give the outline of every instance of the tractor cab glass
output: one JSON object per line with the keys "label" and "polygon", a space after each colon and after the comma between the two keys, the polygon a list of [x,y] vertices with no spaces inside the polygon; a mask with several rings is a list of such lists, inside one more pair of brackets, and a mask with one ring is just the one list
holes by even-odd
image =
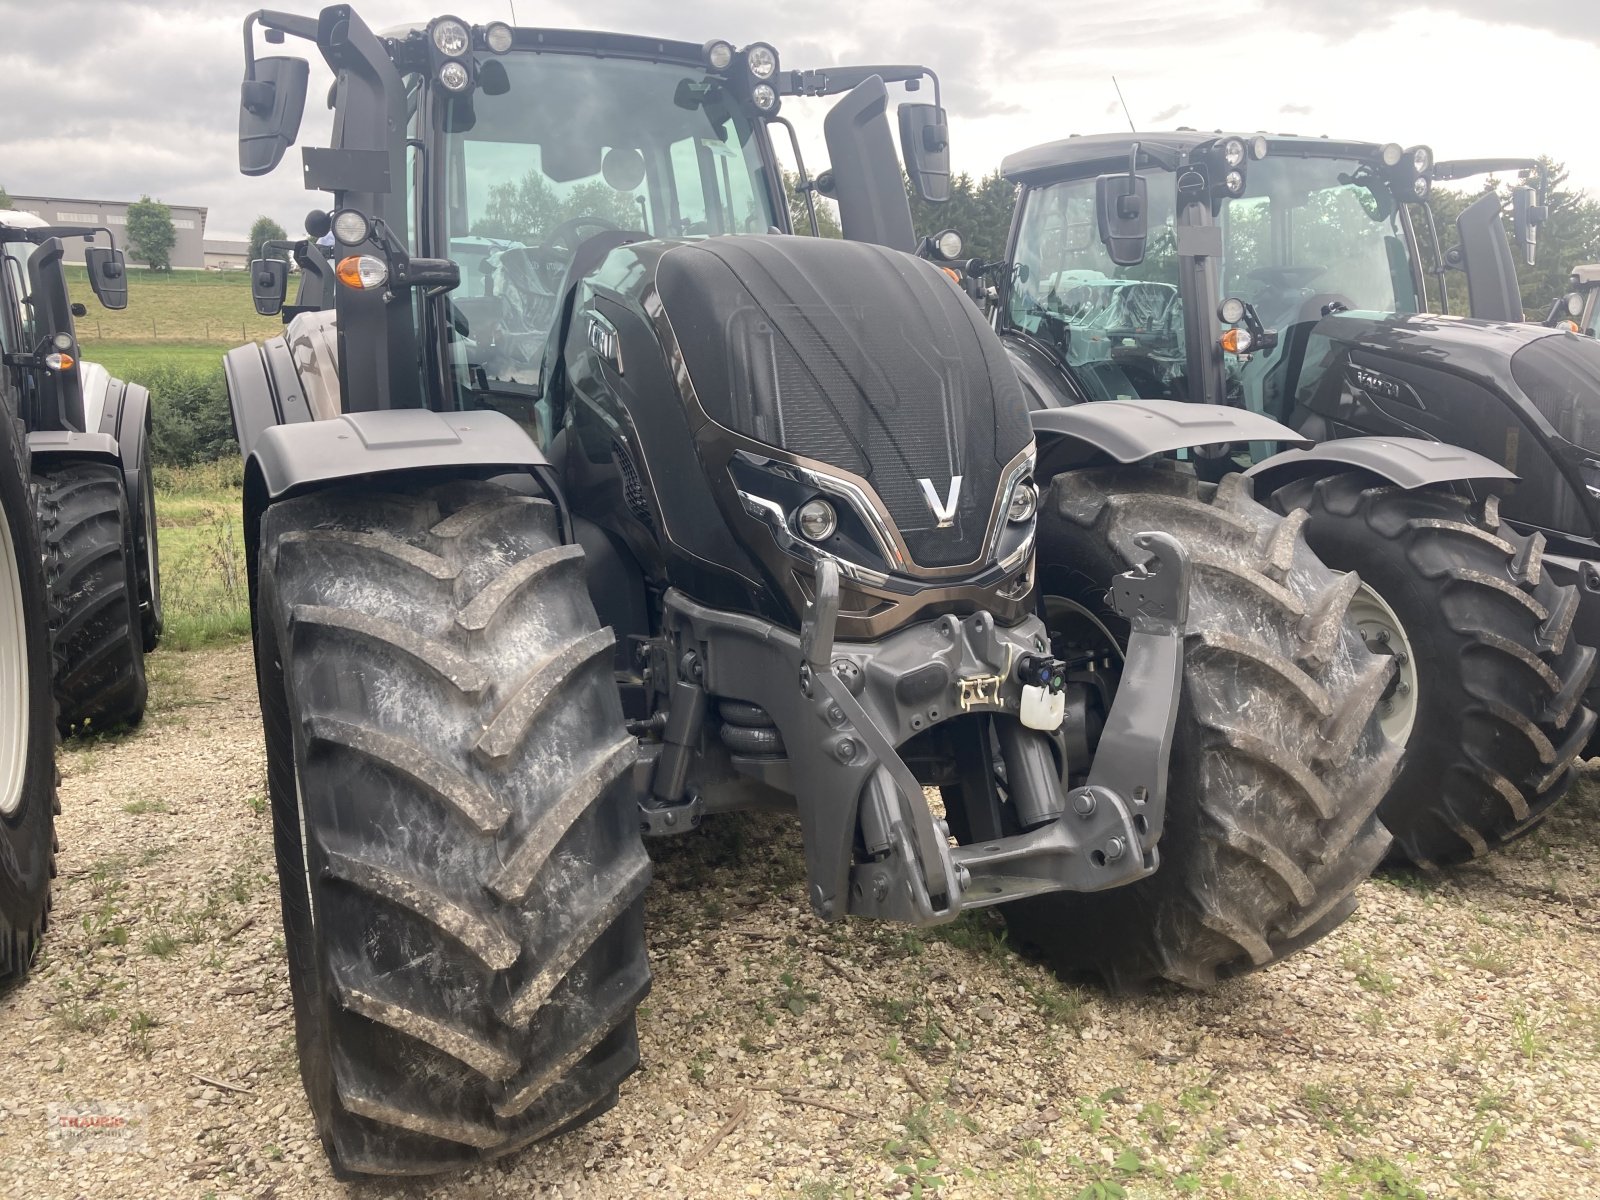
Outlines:
{"label": "tractor cab glass", "polygon": [[1021,220],[1009,293],[1010,323],[1061,355],[1093,399],[1145,398],[1186,399],[1185,347],[1174,237],[1174,193],[1169,176],[1148,172],[1149,233],[1143,263],[1129,267],[1115,266],[1098,232],[1095,178],[1077,179],[1029,191]]}
{"label": "tractor cab glass", "polygon": [[[766,233],[777,224],[753,114],[720,83],[684,66],[619,58],[514,52],[500,57],[508,86],[439,105],[444,133],[435,199],[443,216],[443,252],[461,265],[461,285],[451,293],[454,335],[451,350],[458,385],[469,392],[538,397],[565,281],[583,244],[605,234],[671,238]],[[621,239],[601,239],[602,250]]]}

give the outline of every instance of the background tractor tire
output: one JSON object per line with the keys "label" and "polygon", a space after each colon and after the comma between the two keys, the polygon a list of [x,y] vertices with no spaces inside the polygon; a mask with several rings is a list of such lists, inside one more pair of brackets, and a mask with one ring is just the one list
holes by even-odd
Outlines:
{"label": "background tractor tire", "polygon": [[148,428],[144,442],[146,460],[139,465],[137,490],[133,494],[134,510],[130,515],[135,538],[135,559],[143,652],[152,653],[158,648],[164,629],[164,612],[161,593],[158,534],[153,473],[148,458],[150,436]]}
{"label": "background tractor tire", "polygon": [[147,690],[133,535],[121,472],[113,465],[75,461],[36,471],[33,480],[34,500],[49,592],[51,635],[58,727],[64,736],[139,724],[145,713]]}
{"label": "background tractor tire", "polygon": [[0,404],[0,980],[21,976],[32,962],[47,920],[55,861],[54,819],[57,807],[55,751],[56,741],[48,635],[48,608],[31,503],[14,423]]}
{"label": "background tractor tire", "polygon": [[1042,607],[1059,655],[1063,612],[1088,614],[1120,644],[1128,628],[1106,603],[1111,576],[1148,557],[1131,542],[1143,530],[1169,531],[1187,549],[1192,567],[1184,668],[1157,872],[1133,885],[1093,894],[1053,893],[1002,907],[1013,939],[1036,950],[1060,973],[1099,975],[1115,991],[1135,991],[1164,979],[1198,990],[1276,961],[1332,930],[1354,910],[1356,888],[1382,859],[1390,840],[1375,813],[1398,768],[1399,752],[1379,731],[1376,706],[1394,667],[1368,651],[1345,614],[1353,580],[1329,570],[1306,545],[1297,520],[1281,518],[1254,501],[1238,476],[1211,486],[1180,470],[1133,467],[1067,473],[1054,481],[1040,513],[1038,558]]}
{"label": "background tractor tire", "polygon": [[343,489],[274,504],[261,520],[256,657],[268,748],[268,776],[303,1080],[332,1166],[339,1176],[425,1174],[472,1166],[603,1113],[639,1060],[634,1011],[649,988],[641,900],[651,872],[626,778],[636,758],[612,674],[612,633],[599,625],[586,588],[581,549],[560,544],[552,506],[484,483],[453,483],[416,496]]}
{"label": "background tractor tire", "polygon": [[1522,536],[1500,521],[1494,499],[1479,504],[1444,490],[1401,490],[1360,472],[1286,485],[1271,498],[1278,511],[1306,510],[1308,543],[1330,566],[1356,572],[1390,612],[1374,611],[1371,628],[1386,636],[1395,618],[1402,628],[1388,643],[1397,657],[1409,657],[1408,695],[1387,698],[1396,715],[1412,717],[1403,767],[1379,814],[1395,837],[1394,857],[1427,867],[1458,863],[1484,854],[1534,827],[1572,784],[1573,765],[1594,732],[1596,715],[1581,703],[1596,665],[1596,652],[1570,636],[1580,597],[1573,586],[1558,586],[1541,568],[1544,535]]}

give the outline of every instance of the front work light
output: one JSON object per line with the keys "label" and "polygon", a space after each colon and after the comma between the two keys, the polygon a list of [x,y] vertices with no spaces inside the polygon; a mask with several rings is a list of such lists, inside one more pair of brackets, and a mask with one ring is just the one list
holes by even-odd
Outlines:
{"label": "front work light", "polygon": [[1224,324],[1235,325],[1245,318],[1245,303],[1240,297],[1228,297],[1223,300],[1219,306],[1219,318]]}
{"label": "front work light", "polygon": [[1223,143],[1222,149],[1224,161],[1228,167],[1235,168],[1241,165],[1245,161],[1246,151],[1245,145],[1240,139],[1230,138]]}
{"label": "front work light", "polygon": [[510,25],[503,22],[493,22],[485,28],[485,44],[490,51],[497,54],[504,54],[511,49],[513,42],[513,31]]}
{"label": "front work light", "polygon": [[466,67],[460,61],[449,61],[443,65],[439,73],[439,82],[450,91],[457,92],[465,90],[469,84],[470,78]]}
{"label": "front work light", "polygon": [[1393,168],[1399,165],[1404,155],[1403,149],[1397,143],[1390,143],[1383,146],[1380,153],[1382,162],[1385,167]]}
{"label": "front work light", "polygon": [[937,233],[932,240],[935,251],[941,258],[947,261],[952,261],[957,259],[961,256],[963,248],[963,241],[961,235],[956,230],[948,229]]}
{"label": "front work light", "polygon": [[1224,177],[1224,184],[1229,194],[1236,196],[1242,194],[1245,184],[1244,174],[1237,170],[1229,170]]}
{"label": "front work light", "polygon": [[332,231],[336,239],[343,244],[351,246],[359,245],[368,240],[370,233],[370,224],[364,214],[354,209],[343,209],[333,215],[331,225]]}
{"label": "front work light", "polygon": [[1433,164],[1433,155],[1431,149],[1426,146],[1416,146],[1410,152],[1413,169],[1420,175],[1430,170]]}
{"label": "front work light", "polygon": [[368,290],[381,287],[388,281],[388,269],[383,260],[371,255],[351,255],[340,260],[336,268],[336,275],[340,282],[348,287],[359,290]]}
{"label": "front work light", "polygon": [[778,69],[778,57],[776,49],[766,43],[754,43],[745,50],[746,62],[752,78],[763,81],[772,79]]}
{"label": "front work light", "polygon": [[707,65],[712,70],[718,72],[724,71],[730,66],[735,52],[732,44],[724,40],[714,39],[704,44],[703,51]]}
{"label": "front work light", "polygon": [[461,21],[451,16],[439,20],[433,27],[431,35],[435,46],[441,54],[453,58],[463,56],[470,49],[470,34],[467,26]]}
{"label": "front work light", "polygon": [[751,91],[751,100],[760,111],[770,114],[776,110],[778,102],[777,94],[771,85],[764,83],[756,85]]}

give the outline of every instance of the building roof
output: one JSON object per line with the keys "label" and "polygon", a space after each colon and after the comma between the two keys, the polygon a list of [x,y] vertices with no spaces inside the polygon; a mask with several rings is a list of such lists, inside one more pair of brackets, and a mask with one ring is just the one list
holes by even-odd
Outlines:
{"label": "building roof", "polygon": [[[1008,155],[1001,163],[1002,174],[1011,181],[1035,183],[1055,178],[1077,178],[1126,169],[1135,144],[1153,144],[1186,152],[1218,138],[1233,136],[1248,140],[1261,134],[1218,130],[1208,131],[1183,129],[1143,133],[1125,132],[1075,136],[1043,144]],[[1383,144],[1287,134],[1267,134],[1270,155],[1357,158],[1377,158]],[[1140,168],[1155,167],[1157,163],[1140,158]]]}

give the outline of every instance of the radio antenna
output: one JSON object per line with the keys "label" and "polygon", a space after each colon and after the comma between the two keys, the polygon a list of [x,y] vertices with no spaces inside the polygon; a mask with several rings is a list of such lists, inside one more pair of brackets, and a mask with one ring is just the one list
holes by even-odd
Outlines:
{"label": "radio antenna", "polygon": [[1136,133],[1137,129],[1121,92],[1120,87],[1115,76],[1112,76],[1112,81],[1118,97],[1128,121],[1131,131]]}
{"label": "radio antenna", "polygon": [[508,0],[508,5],[511,12],[512,24],[514,27],[517,23],[514,0]]}

